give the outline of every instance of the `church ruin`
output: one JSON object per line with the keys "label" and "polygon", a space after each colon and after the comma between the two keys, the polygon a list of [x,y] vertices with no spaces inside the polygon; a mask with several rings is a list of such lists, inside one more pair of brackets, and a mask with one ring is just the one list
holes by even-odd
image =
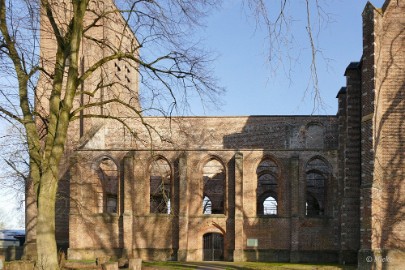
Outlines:
{"label": "church ruin", "polygon": [[[363,12],[363,54],[359,62],[350,63],[345,72],[347,83],[336,95],[339,103],[337,116],[261,116],[209,117],[144,117],[157,131],[150,138],[144,125],[136,118],[123,112],[129,128],[136,132],[137,138],[123,126],[112,119],[86,119],[85,114],[102,114],[123,108],[108,105],[93,108],[79,115],[78,120],[72,123],[59,193],[66,195],[58,201],[57,228],[57,240],[60,246],[67,247],[69,259],[91,259],[103,255],[140,257],[145,260],[169,260],[192,261],[212,260],[241,261],[324,262],[358,263],[360,269],[380,268],[383,263],[378,258],[389,257],[388,267],[394,269],[405,262],[405,187],[404,183],[405,171],[405,84],[405,0],[387,0],[381,9],[368,3]],[[106,81],[120,80],[121,84],[104,90],[102,94],[91,98],[79,97],[77,102],[81,104],[104,99],[109,95],[125,96],[135,108],[140,106],[137,98],[138,82],[136,63],[115,60],[85,83],[94,85],[101,76]],[[115,13],[112,18],[92,34],[136,53],[137,40],[129,31],[122,28],[123,18]],[[90,42],[82,45],[82,64],[87,67],[101,54],[108,53],[109,47],[100,47]],[[41,47],[44,58],[50,59],[55,41],[45,30],[50,25],[42,24]],[[111,9],[112,1],[98,1],[101,10]],[[42,79],[39,83],[43,90],[42,102],[46,102],[46,81]],[[126,31],[125,35],[119,36],[115,33]]]}

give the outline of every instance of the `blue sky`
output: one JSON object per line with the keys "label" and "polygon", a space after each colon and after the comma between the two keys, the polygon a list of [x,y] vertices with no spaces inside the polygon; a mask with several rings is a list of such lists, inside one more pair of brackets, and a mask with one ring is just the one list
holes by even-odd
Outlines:
{"label": "blue sky", "polygon": [[[306,93],[310,79],[310,67],[311,53],[308,38],[305,31],[305,0],[290,1],[289,12],[295,19],[291,30],[294,35],[295,43],[291,44],[293,55],[297,56],[291,70],[291,75],[287,76],[282,66],[275,66],[278,72],[274,73],[266,61],[266,39],[265,32],[260,27],[256,29],[255,21],[241,6],[241,0],[225,0],[222,8],[212,13],[206,21],[206,27],[201,33],[205,45],[211,50],[217,53],[218,57],[213,65],[214,72],[219,79],[219,83],[226,88],[226,93],[220,97],[222,103],[219,110],[215,109],[203,110],[197,100],[193,105],[193,114],[200,115],[272,115],[312,114],[314,106],[310,88]],[[340,88],[345,85],[344,70],[351,61],[359,61],[361,57],[362,43],[362,22],[361,14],[367,1],[363,0],[330,0],[320,2],[325,12],[329,14],[330,22],[323,25],[317,37],[318,47],[323,53],[318,55],[317,65],[319,80],[319,87],[324,105],[313,113],[317,114],[336,114],[337,110],[336,94]],[[372,1],[376,7],[381,7],[384,1],[379,0]],[[283,59],[287,64],[289,59]],[[277,3],[280,1],[271,1]]]}
{"label": "blue sky", "polygon": [[[220,98],[221,103],[220,110],[209,109],[203,110],[199,101],[193,101],[192,110],[195,115],[278,115],[309,114],[313,113],[313,102],[310,92],[305,94],[310,77],[310,54],[308,38],[305,32],[305,11],[304,0],[292,0],[291,13],[295,20],[292,29],[296,40],[292,47],[292,54],[298,56],[296,61],[292,67],[291,76],[286,76],[280,65],[275,74],[271,71],[271,67],[266,62],[266,44],[264,29],[256,28],[254,19],[248,16],[241,6],[241,0],[224,0],[223,8],[212,12],[206,21],[206,28],[196,34],[203,40],[202,44],[219,55],[212,66],[219,83],[228,90]],[[318,45],[325,59],[331,59],[326,63],[320,56],[317,64],[320,90],[325,105],[314,113],[321,114],[336,114],[337,108],[336,94],[340,88],[345,85],[344,71],[350,61],[360,61],[362,46],[362,26],[361,15],[367,0],[330,0],[319,1],[326,12],[330,14],[331,22],[323,27],[318,37]],[[14,202],[12,194],[8,191],[3,190],[0,194],[0,211],[9,217],[9,228],[20,228],[21,224],[22,212],[17,219],[15,213],[18,202]],[[381,7],[384,0],[373,0],[372,3],[377,7]]]}

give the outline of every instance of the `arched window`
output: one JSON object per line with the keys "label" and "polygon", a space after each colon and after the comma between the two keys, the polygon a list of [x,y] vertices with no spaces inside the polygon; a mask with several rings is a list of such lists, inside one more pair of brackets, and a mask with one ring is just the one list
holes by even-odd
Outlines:
{"label": "arched window", "polygon": [[329,166],[322,159],[318,158],[314,158],[307,163],[306,170],[306,216],[320,216],[324,215],[325,208],[326,194],[326,184],[327,178],[329,174]]}
{"label": "arched window", "polygon": [[98,199],[98,206],[99,212],[114,213],[118,213],[118,171],[117,166],[114,161],[109,158],[105,157],[100,161],[98,169],[98,174],[101,181],[102,188],[99,192]]}
{"label": "arched window", "polygon": [[277,215],[277,200],[274,198],[270,196],[266,198],[263,203],[263,214],[266,215]]}
{"label": "arched window", "polygon": [[257,183],[257,215],[277,215],[278,211],[277,205],[278,205],[277,201],[278,187],[277,179],[278,173],[278,167],[273,161],[269,159],[264,159],[259,165],[256,171],[258,180]]}
{"label": "arched window", "polygon": [[[217,159],[212,159],[207,162],[203,168],[203,214],[223,214],[224,212],[224,196],[225,174],[225,170],[223,166]],[[211,213],[207,211],[210,206],[211,210]]]}
{"label": "arched window", "polygon": [[171,206],[170,202],[171,194],[171,170],[170,166],[168,162],[162,158],[160,158],[153,161],[151,165],[150,172],[150,213],[156,213],[171,214]]}

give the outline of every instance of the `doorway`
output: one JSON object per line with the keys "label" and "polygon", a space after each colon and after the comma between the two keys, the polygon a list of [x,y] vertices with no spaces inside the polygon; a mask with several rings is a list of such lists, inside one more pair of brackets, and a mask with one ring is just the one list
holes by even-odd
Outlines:
{"label": "doorway", "polygon": [[223,261],[224,259],[224,238],[222,234],[218,233],[208,233],[203,236],[203,260],[206,261]]}

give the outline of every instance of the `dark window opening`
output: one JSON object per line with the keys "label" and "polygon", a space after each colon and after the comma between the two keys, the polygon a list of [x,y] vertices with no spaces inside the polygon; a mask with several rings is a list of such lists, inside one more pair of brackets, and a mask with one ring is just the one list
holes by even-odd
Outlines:
{"label": "dark window opening", "polygon": [[106,212],[109,213],[117,213],[117,197],[114,195],[107,195],[106,202]]}
{"label": "dark window opening", "polygon": [[162,158],[155,160],[151,163],[150,177],[150,213],[155,213],[170,214],[171,212],[170,197],[171,199],[171,170],[170,166],[167,161]]}
{"label": "dark window opening", "polygon": [[118,72],[122,71],[121,70],[121,69],[117,63],[114,63],[115,66]]}
{"label": "dark window opening", "polygon": [[277,200],[278,188],[278,183],[277,179],[278,173],[278,167],[273,161],[269,159],[264,159],[259,165],[256,170],[257,176],[257,188],[256,192],[257,196],[257,215],[278,215],[278,204]]}
{"label": "dark window opening", "polygon": [[118,207],[119,209],[118,200],[118,194],[119,184],[118,169],[114,161],[109,158],[104,158],[100,161],[98,172],[102,187],[102,192],[98,192],[97,201],[99,212],[112,213],[118,213]]}
{"label": "dark window opening", "polygon": [[306,169],[306,210],[305,212],[306,216],[323,216],[325,213],[326,191],[326,183],[329,173],[329,167],[322,159],[318,158],[314,158],[307,164]]}
{"label": "dark window opening", "polygon": [[223,166],[217,159],[212,159],[206,163],[203,169],[203,214],[224,214],[224,198],[225,174],[225,170]]}
{"label": "dark window opening", "polygon": [[129,78],[126,76],[125,77],[127,81],[127,83],[130,83],[131,82]]}

